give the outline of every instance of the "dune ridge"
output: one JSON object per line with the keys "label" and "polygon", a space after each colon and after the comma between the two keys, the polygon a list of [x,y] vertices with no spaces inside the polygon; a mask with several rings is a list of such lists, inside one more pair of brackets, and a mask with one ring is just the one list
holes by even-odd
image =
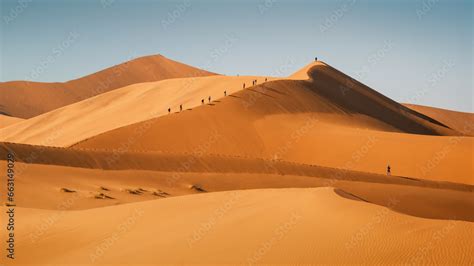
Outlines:
{"label": "dune ridge", "polygon": [[[206,104],[215,104],[215,101],[224,96],[224,92],[231,93],[242,89],[243,83],[250,84],[255,79],[263,81],[265,77],[243,76],[236,77],[218,76],[211,76],[207,77],[200,77],[169,79],[160,81],[135,84],[111,91],[49,112],[0,130],[0,140],[19,143],[65,147],[83,140],[114,129],[168,114],[169,107],[172,113],[179,112],[181,104],[185,111],[201,105],[201,99]],[[213,103],[208,102],[210,96]]]}
{"label": "dune ridge", "polygon": [[[109,131],[78,143],[71,147],[78,148],[114,150],[126,146],[128,150],[143,150],[176,153],[188,152],[201,143],[207,143],[210,137],[217,133],[219,137],[204,153],[222,154],[277,159],[307,164],[314,164],[337,168],[346,167],[353,170],[383,174],[388,164],[392,164],[398,175],[418,177],[428,179],[461,182],[472,182],[473,139],[464,137],[458,132],[415,112],[406,112],[401,105],[372,93],[362,85],[357,85],[352,93],[348,91],[343,96],[338,88],[342,81],[338,73],[320,63],[309,68],[309,73],[314,76],[314,81],[294,80],[279,80],[271,81],[235,93],[221,99],[214,105],[208,105],[196,108],[191,111],[157,118]],[[442,152],[443,160],[438,160],[439,152]],[[390,107],[383,109],[386,102]]]}
{"label": "dune ridge", "polygon": [[9,116],[0,114],[0,128],[3,128],[12,125],[21,121],[23,121],[23,119]]}
{"label": "dune ridge", "polygon": [[413,104],[403,104],[411,109],[424,114],[437,120],[447,125],[451,128],[464,135],[469,136],[474,136],[474,114],[472,113],[461,112],[444,109],[432,107]]}
{"label": "dune ridge", "polygon": [[22,118],[31,118],[47,112],[118,88],[137,83],[156,81],[173,78],[194,77],[216,75],[216,74],[174,61],[161,55],[139,57],[132,60],[100,71],[93,74],[69,81],[48,83],[44,82],[18,81],[0,82],[0,112],[7,115]]}

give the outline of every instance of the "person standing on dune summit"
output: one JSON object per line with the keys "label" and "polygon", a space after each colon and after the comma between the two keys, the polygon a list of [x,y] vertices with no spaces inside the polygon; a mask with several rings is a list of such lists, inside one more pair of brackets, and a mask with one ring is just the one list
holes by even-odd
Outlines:
{"label": "person standing on dune summit", "polygon": [[387,175],[389,175],[390,177],[391,173],[391,168],[389,164],[387,167]]}

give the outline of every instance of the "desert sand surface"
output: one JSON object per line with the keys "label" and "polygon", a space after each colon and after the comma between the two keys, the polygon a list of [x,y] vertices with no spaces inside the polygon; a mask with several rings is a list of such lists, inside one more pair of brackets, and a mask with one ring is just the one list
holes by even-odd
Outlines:
{"label": "desert sand surface", "polygon": [[[156,200],[185,195],[225,191],[270,188],[292,188],[335,187],[373,204],[388,207],[397,212],[419,217],[435,219],[452,219],[474,222],[474,214],[471,210],[474,206],[474,186],[471,185],[413,179],[402,177],[390,177],[383,175],[376,175],[359,172],[347,171],[342,175],[336,169],[316,168],[295,171],[286,165],[277,164],[278,172],[265,171],[247,166],[237,170],[214,169],[181,171],[168,169],[168,171],[150,170],[113,170],[91,169],[54,165],[26,164],[20,163],[17,167],[21,177],[16,185],[17,197],[16,203],[18,207],[51,210],[82,210],[142,201]],[[392,199],[397,199],[397,205],[387,205]]]}
{"label": "desert sand surface", "polygon": [[84,77],[65,82],[56,82],[50,83],[42,82],[20,81],[0,82],[0,102],[2,103],[0,112],[12,116],[22,118],[30,118],[44,113],[91,97],[106,92],[129,85],[137,83],[156,81],[173,78],[194,77],[216,75],[210,72],[189,66],[172,60],[160,55],[154,55],[137,58],[127,62],[114,66]]}
{"label": "desert sand surface", "polygon": [[[472,115],[428,107],[399,104],[323,62],[318,61],[307,65],[288,77],[232,76],[215,75],[171,77],[129,84],[52,109],[0,129],[0,172],[7,173],[7,153],[15,155],[16,258],[12,264],[127,264],[259,264],[438,264],[473,265],[474,231],[474,147]],[[6,194],[6,186],[0,186],[0,194]],[[387,164],[393,168],[390,175],[386,174]],[[6,213],[5,201],[1,212]]]}
{"label": "desert sand surface", "polygon": [[0,128],[3,128],[19,122],[25,120],[23,119],[0,114]]}
{"label": "desert sand surface", "polygon": [[[386,208],[363,201],[340,189],[328,188],[276,189],[233,191],[201,194],[77,211],[64,212],[18,208],[17,212],[20,231],[17,236],[19,249],[17,263],[74,263],[117,264],[168,263],[177,264],[198,262],[207,264],[214,263],[307,263],[376,264],[381,263],[394,264],[398,263],[425,264],[472,264],[473,224],[466,221],[425,219],[398,213]],[[41,230],[41,226],[49,217],[60,217]]]}
{"label": "desert sand surface", "polygon": [[63,107],[0,130],[0,140],[4,141],[39,145],[63,147],[72,145],[83,140],[114,129],[168,114],[168,107],[173,114],[180,111],[181,104],[184,112],[201,105],[203,99],[207,105],[215,105],[219,98],[224,97],[224,92],[229,94],[241,90],[244,83],[248,86],[252,85],[252,80],[263,82],[266,77],[248,76],[211,76],[209,77],[200,77],[176,79],[169,79],[161,81],[135,84],[118,89]]}
{"label": "desert sand surface", "polygon": [[426,115],[435,119],[445,124],[451,128],[468,136],[474,136],[473,128],[474,126],[474,114],[470,113],[454,111],[445,109],[438,108],[426,106],[411,104],[403,104],[413,110]]}
{"label": "desert sand surface", "polygon": [[290,80],[280,80],[268,82],[233,94],[220,100],[213,105],[208,105],[170,116],[161,117],[113,130],[76,144],[74,148],[98,150],[153,151],[177,153],[193,152],[203,145],[209,144],[204,153],[281,160],[383,174],[390,163],[396,175],[473,184],[473,140],[431,118],[413,111],[361,85],[354,85],[342,94],[330,94],[331,89],[341,83],[326,85],[341,79],[340,73],[327,65],[320,63],[306,68],[315,76],[314,81]]}

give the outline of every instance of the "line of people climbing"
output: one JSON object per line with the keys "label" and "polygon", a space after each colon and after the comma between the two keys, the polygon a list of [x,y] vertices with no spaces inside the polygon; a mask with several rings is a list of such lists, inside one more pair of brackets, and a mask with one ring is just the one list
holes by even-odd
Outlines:
{"label": "line of people climbing", "polygon": [[[257,79],[251,81],[253,86],[257,85],[258,81]],[[179,109],[180,113],[183,109],[183,105],[181,104],[180,104]],[[211,96],[208,96],[208,103],[211,103]],[[204,99],[201,99],[201,105],[204,105],[205,101]],[[227,95],[227,91],[225,89],[224,91],[224,97],[228,96]],[[246,84],[244,81],[242,88],[244,89],[246,88]],[[168,108],[168,114],[172,113],[171,112],[171,108],[172,107]],[[267,80],[269,79],[265,78],[265,82],[267,82]]]}

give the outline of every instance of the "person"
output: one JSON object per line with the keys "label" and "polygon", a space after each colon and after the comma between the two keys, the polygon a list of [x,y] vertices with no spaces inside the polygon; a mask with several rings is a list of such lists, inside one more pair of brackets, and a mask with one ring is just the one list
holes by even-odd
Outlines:
{"label": "person", "polygon": [[267,78],[265,78],[265,82],[267,82]]}
{"label": "person", "polygon": [[208,98],[209,104],[211,101],[211,96],[209,96]]}
{"label": "person", "polygon": [[172,108],[168,108],[168,113],[170,113],[171,109]]}
{"label": "person", "polygon": [[391,175],[391,168],[389,164],[387,167],[387,175]]}
{"label": "person", "polygon": [[226,96],[226,91],[224,91],[224,96]]}
{"label": "person", "polygon": [[243,89],[245,89],[245,83],[243,83]]}
{"label": "person", "polygon": [[182,105],[180,103],[180,111],[182,111]]}
{"label": "person", "polygon": [[318,57],[315,57],[315,61],[318,61],[317,58]]}
{"label": "person", "polygon": [[202,99],[201,102],[201,104],[204,104],[204,99]]}

